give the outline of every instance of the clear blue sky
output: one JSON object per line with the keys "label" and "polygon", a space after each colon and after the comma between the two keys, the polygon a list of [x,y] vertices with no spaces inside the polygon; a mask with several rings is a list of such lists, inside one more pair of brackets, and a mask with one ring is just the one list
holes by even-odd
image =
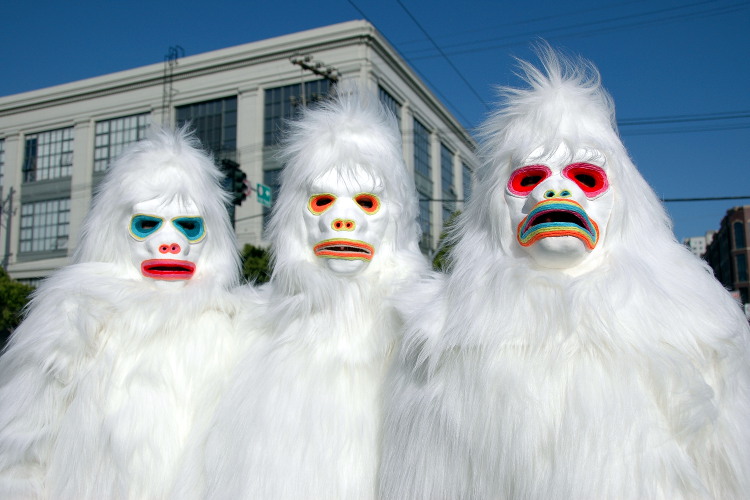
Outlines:
{"label": "clear blue sky", "polygon": [[[65,2],[8,0],[3,7],[3,27],[0,31],[0,97],[164,61],[170,46],[180,45],[188,56],[320,26],[366,17],[374,24],[469,129],[481,123],[496,99],[494,86],[519,84],[514,76],[514,57],[531,58],[530,43],[542,37],[554,46],[588,58],[599,67],[605,85],[615,99],[621,133],[632,158],[659,195],[665,198],[750,196],[750,1],[732,0],[700,1],[654,0],[528,0],[524,2],[480,0],[340,0],[260,2],[197,1],[79,1]],[[728,207],[750,204],[749,200],[667,203],[678,238],[702,234],[717,227]],[[663,117],[665,123],[630,125],[624,123],[647,121]]]}

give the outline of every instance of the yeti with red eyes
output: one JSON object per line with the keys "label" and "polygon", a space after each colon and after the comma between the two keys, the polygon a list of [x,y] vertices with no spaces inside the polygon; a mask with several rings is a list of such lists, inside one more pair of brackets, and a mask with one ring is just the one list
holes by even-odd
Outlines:
{"label": "yeti with red eyes", "polygon": [[603,239],[612,208],[614,195],[608,179],[605,158],[600,154],[583,149],[571,153],[566,144],[562,144],[550,154],[535,151],[523,165],[512,172],[506,186],[505,196],[517,242],[524,251],[528,253],[537,265],[548,268],[569,269],[582,264],[596,249]]}
{"label": "yeti with red eyes", "polygon": [[364,270],[373,259],[384,236],[389,220],[387,205],[382,201],[383,184],[370,178],[361,167],[357,167],[350,172],[340,173],[334,170],[330,171],[314,182],[305,215],[308,243],[313,252],[331,272],[340,275],[354,275]]}

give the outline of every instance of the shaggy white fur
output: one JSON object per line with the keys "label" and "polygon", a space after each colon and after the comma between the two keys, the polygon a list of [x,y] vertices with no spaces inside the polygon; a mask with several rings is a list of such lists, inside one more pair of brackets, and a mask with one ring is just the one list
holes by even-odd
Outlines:
{"label": "shaggy white fur", "polygon": [[[452,273],[420,283],[401,304],[407,318],[407,333],[387,386],[388,401],[379,487],[383,499],[683,499],[692,498],[737,499],[750,496],[750,379],[748,359],[748,324],[738,306],[712,276],[709,269],[674,239],[665,211],[630,160],[615,130],[613,106],[593,65],[584,61],[567,59],[546,47],[541,52],[543,71],[521,62],[529,89],[503,89],[504,105],[484,124],[483,164],[477,172],[474,193],[453,234]],[[548,158],[564,144],[570,152],[582,149],[603,154],[614,199],[604,238],[587,258],[595,264],[575,269],[552,269],[541,266],[519,244],[504,193],[511,173],[542,148]]]}
{"label": "shaggy white fur", "polygon": [[[319,498],[374,499],[380,428],[382,416],[381,387],[401,325],[389,298],[427,265],[418,248],[417,206],[414,188],[402,158],[399,133],[393,117],[369,94],[357,90],[344,93],[312,110],[306,110],[292,126],[282,154],[286,166],[269,228],[275,265],[271,281],[261,289],[262,312],[248,314],[240,324],[241,333],[257,337],[243,358],[206,437],[202,436],[177,485],[175,498]],[[316,194],[329,192],[336,200],[330,210],[349,206],[350,220],[359,226],[372,217],[353,205],[350,194],[362,191],[376,195],[381,204],[377,215],[388,214],[387,226],[370,263],[354,272],[341,273],[324,258],[315,256],[309,235],[330,227],[331,222],[321,215],[321,227],[306,224]]]}
{"label": "shaggy white fur", "polygon": [[[237,342],[231,341],[234,300],[228,289],[238,282],[238,260],[234,238],[225,207],[226,196],[219,184],[220,172],[186,132],[152,128],[149,137],[127,150],[109,171],[88,215],[74,263],[46,279],[35,293],[24,322],[17,329],[0,361],[0,498],[110,499],[161,498],[168,493],[190,429],[201,419],[207,419],[218,397],[215,386],[226,379]],[[130,260],[128,228],[135,204],[156,199],[168,204],[176,200],[193,203],[205,223],[206,234],[193,278],[180,283],[166,283],[143,276]]]}

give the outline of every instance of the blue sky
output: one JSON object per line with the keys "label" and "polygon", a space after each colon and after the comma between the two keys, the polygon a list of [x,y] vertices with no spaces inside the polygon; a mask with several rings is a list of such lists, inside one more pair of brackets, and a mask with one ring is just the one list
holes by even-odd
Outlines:
{"label": "blue sky", "polygon": [[[657,0],[529,0],[522,2],[479,0],[337,0],[264,2],[194,1],[117,1],[109,0],[61,2],[8,0],[3,7],[3,28],[0,32],[0,97],[161,62],[171,46],[180,45],[187,56],[353,19],[368,18],[415,69],[469,130],[479,125],[496,102],[496,85],[517,85],[514,57],[532,58],[530,46],[539,37],[568,52],[588,58],[598,66],[605,85],[615,100],[621,135],[636,165],[658,194],[667,199],[750,195],[750,1],[734,0],[697,1]],[[716,228],[727,209],[750,201],[740,200],[667,203],[678,238],[703,234],[707,230]]]}

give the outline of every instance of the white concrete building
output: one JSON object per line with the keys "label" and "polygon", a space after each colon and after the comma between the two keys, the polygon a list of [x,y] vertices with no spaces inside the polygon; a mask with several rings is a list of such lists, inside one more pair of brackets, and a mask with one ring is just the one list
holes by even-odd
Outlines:
{"label": "white concrete building", "polygon": [[[31,282],[68,263],[77,243],[82,220],[90,205],[93,190],[113,158],[126,145],[142,136],[149,122],[178,124],[189,120],[204,144],[217,158],[237,161],[253,187],[260,183],[276,188],[279,165],[273,157],[282,121],[293,116],[297,108],[325,96],[335,79],[356,79],[373,90],[397,115],[402,132],[406,164],[415,177],[421,201],[420,221],[424,234],[422,245],[425,253],[434,251],[444,220],[469,194],[471,171],[476,167],[475,141],[376,29],[364,20],[344,23],[183,58],[176,46],[165,62],[34,91],[0,98],[0,199],[6,201],[0,231],[0,260],[15,279]],[[263,222],[267,213],[253,192],[235,212],[236,230],[240,244],[263,245]],[[291,61],[306,61],[307,66],[316,67],[318,74]]]}

